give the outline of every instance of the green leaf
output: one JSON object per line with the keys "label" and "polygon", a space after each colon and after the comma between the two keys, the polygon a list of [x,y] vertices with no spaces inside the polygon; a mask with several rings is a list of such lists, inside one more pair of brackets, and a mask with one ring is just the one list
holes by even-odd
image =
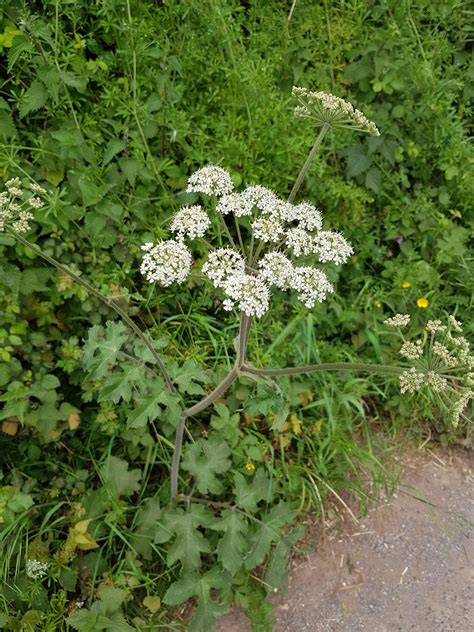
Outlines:
{"label": "green leaf", "polygon": [[374,71],[372,62],[370,58],[366,57],[358,61],[352,63],[347,66],[344,75],[345,79],[353,82],[357,82],[367,77],[372,76]]}
{"label": "green leaf", "polygon": [[224,510],[221,517],[212,528],[224,532],[223,536],[219,541],[217,548],[218,558],[225,570],[229,571],[233,576],[242,566],[243,558],[248,546],[246,536],[248,529],[247,521],[237,512],[233,510]]}
{"label": "green leaf", "polygon": [[[127,420],[127,428],[137,428],[145,426],[149,421],[153,421],[157,419],[161,412],[160,404],[162,400],[162,392],[159,391],[147,397],[144,403],[129,414]],[[159,388],[164,390],[164,382],[160,380],[161,383]]]}
{"label": "green leaf", "polygon": [[0,109],[0,136],[1,136],[7,139],[14,137],[18,133],[13,120],[11,113],[3,109]]}
{"label": "green leaf", "polygon": [[288,558],[293,546],[304,536],[304,528],[301,524],[293,529],[289,535],[285,536],[278,542],[273,551],[265,572],[265,582],[273,588],[278,590],[280,593],[285,594],[288,587]]}
{"label": "green leaf", "polygon": [[252,537],[252,545],[250,550],[244,560],[246,569],[250,570],[261,564],[264,560],[273,541],[278,541],[281,537],[281,529],[294,519],[296,512],[292,511],[286,503],[282,501],[279,504],[272,508],[270,512],[261,518],[261,522],[256,525],[254,534]]}
{"label": "green leaf", "polygon": [[48,287],[48,282],[51,278],[53,273],[51,270],[38,268],[33,268],[26,270],[22,273],[20,285],[20,293],[26,295],[36,292],[46,291],[50,291],[50,287]]}
{"label": "green leaf", "polygon": [[186,360],[182,366],[178,366],[170,367],[171,376],[173,380],[179,387],[179,392],[187,393],[192,395],[197,394],[202,394],[204,391],[202,387],[196,382],[206,382],[208,375],[206,371],[198,364],[192,360]]}
{"label": "green leaf", "polygon": [[372,157],[366,153],[364,145],[355,145],[357,146],[350,147],[340,152],[345,156],[347,163],[346,173],[348,178],[353,178],[363,173],[368,170],[372,163]]}
{"label": "green leaf", "polygon": [[126,363],[123,367],[122,371],[114,373],[108,376],[103,384],[98,397],[99,402],[106,401],[110,401],[117,403],[122,399],[127,402],[131,400],[133,388],[143,382],[145,372],[143,368],[134,364]]}
{"label": "green leaf", "polygon": [[125,149],[126,143],[121,139],[111,139],[108,143],[104,151],[103,161],[102,162],[103,166],[105,166],[119,153]]}
{"label": "green leaf", "polygon": [[365,186],[373,191],[377,194],[379,194],[381,190],[382,174],[380,170],[376,167],[371,167],[367,172],[365,178]]}
{"label": "green leaf", "polygon": [[223,491],[223,486],[218,480],[215,475],[225,472],[231,467],[231,461],[227,458],[232,454],[227,442],[214,438],[208,440],[199,439],[193,444],[189,445],[186,450],[182,463],[182,468],[188,471],[192,476],[196,478],[196,486],[200,493],[205,494],[209,493],[218,494]]}
{"label": "green leaf", "polygon": [[104,605],[106,614],[109,615],[119,610],[127,595],[127,593],[125,590],[113,587],[107,586],[101,586],[98,591],[99,598]]}
{"label": "green leaf", "polygon": [[158,523],[162,516],[163,512],[158,497],[153,497],[145,500],[142,506],[138,511],[135,520],[135,530],[131,538],[131,543],[135,550],[147,560],[151,560],[153,555],[153,543],[158,527]]}
{"label": "green leaf", "polygon": [[105,330],[102,326],[94,326],[89,330],[89,334],[83,349],[83,362],[86,369],[91,373],[91,377],[95,379],[106,376],[108,374],[110,367],[116,363],[119,353],[122,347],[127,340],[129,335],[127,327],[120,321],[117,322],[107,321]]}
{"label": "green leaf", "polygon": [[141,469],[128,470],[129,466],[127,462],[114,456],[110,456],[101,468],[101,474],[104,481],[108,486],[111,492],[115,497],[126,496],[130,496],[134,493],[139,491],[142,474]]}
{"label": "green leaf", "polygon": [[226,613],[228,609],[226,605],[216,603],[211,600],[211,590],[221,588],[228,579],[225,573],[216,568],[214,568],[201,576],[196,573],[188,574],[170,586],[165,595],[163,601],[169,605],[178,605],[193,596],[198,597],[199,603],[189,628],[189,632],[208,632],[213,629],[219,617]]}
{"label": "green leaf", "polygon": [[272,484],[265,472],[263,468],[259,468],[253,477],[249,479],[238,472],[234,475],[236,503],[239,507],[251,513],[257,511],[257,504],[261,501],[270,502],[272,495]]}
{"label": "green leaf", "polygon": [[19,110],[20,118],[24,118],[26,115],[43,107],[48,99],[48,93],[43,83],[36,79],[32,83],[21,99]]}

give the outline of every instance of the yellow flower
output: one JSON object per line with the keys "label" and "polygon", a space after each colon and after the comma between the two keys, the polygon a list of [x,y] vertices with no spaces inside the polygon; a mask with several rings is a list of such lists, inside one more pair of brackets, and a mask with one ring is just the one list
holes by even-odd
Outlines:
{"label": "yellow flower", "polygon": [[382,307],[382,303],[380,301],[376,301],[375,303],[375,307],[377,308],[381,308]]}
{"label": "yellow flower", "polygon": [[429,302],[427,298],[423,297],[417,299],[417,306],[420,308],[424,309],[428,307],[429,306]]}
{"label": "yellow flower", "polygon": [[402,284],[402,288],[405,289],[407,289],[411,287],[411,283],[408,281],[404,281]]}
{"label": "yellow flower", "polygon": [[255,466],[251,463],[247,463],[245,466],[246,469],[251,472],[255,470]]}

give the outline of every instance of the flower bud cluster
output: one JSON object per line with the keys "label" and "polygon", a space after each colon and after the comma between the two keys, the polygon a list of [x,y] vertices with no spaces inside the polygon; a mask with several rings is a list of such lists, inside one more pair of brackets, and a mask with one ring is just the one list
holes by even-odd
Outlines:
{"label": "flower bud cluster", "polygon": [[29,190],[24,188],[20,179],[16,177],[5,182],[5,190],[0,193],[0,232],[4,231],[7,226],[16,232],[21,233],[27,232],[30,228],[29,222],[34,218],[31,209],[38,209],[44,206],[44,203],[40,196],[46,194],[45,189],[34,183],[29,186]]}
{"label": "flower bud cluster", "polygon": [[410,316],[407,314],[399,314],[399,313],[394,316],[387,318],[383,323],[391,327],[398,328],[405,327],[409,325],[410,321]]}
{"label": "flower bud cluster", "polygon": [[34,559],[28,559],[26,563],[26,574],[29,578],[34,579],[42,579],[46,574],[49,567],[49,563],[44,563],[38,560]]}
{"label": "flower bud cluster", "polygon": [[404,357],[409,360],[415,360],[421,357],[423,353],[423,344],[421,340],[417,340],[416,343],[409,341],[405,341],[400,349],[399,353]]}
{"label": "flower bud cluster", "polygon": [[366,116],[359,110],[353,107],[352,104],[345,100],[332,94],[323,92],[314,92],[301,87],[293,87],[292,95],[298,99],[300,105],[295,108],[295,116],[298,118],[308,118],[314,120],[319,126],[327,125],[333,129],[342,128],[349,128],[368,133],[375,136],[379,136],[380,132],[374,123],[368,120]]}

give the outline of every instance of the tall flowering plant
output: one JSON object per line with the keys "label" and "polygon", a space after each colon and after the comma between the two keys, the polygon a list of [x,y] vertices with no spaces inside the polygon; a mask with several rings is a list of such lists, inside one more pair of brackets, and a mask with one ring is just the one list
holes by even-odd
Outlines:
{"label": "tall flowering plant", "polygon": [[[452,316],[447,326],[436,320],[428,322],[424,339],[413,342],[403,338],[401,328],[409,324],[409,316],[399,314],[386,321],[386,325],[397,328],[403,339],[400,355],[412,366],[395,366],[339,362],[283,368],[256,368],[246,358],[249,333],[253,320],[261,318],[270,309],[272,294],[277,290],[289,293],[291,298],[302,302],[307,309],[313,309],[335,291],[326,273],[328,266],[342,266],[351,256],[354,250],[341,233],[324,229],[323,214],[309,201],[295,202],[305,177],[328,132],[346,128],[379,136],[377,127],[347,101],[330,94],[294,87],[293,96],[299,101],[294,113],[297,117],[311,120],[318,130],[316,139],[287,199],[259,184],[236,191],[229,173],[217,165],[208,165],[193,173],[188,180],[187,192],[199,196],[199,203],[181,208],[170,222],[171,239],[143,244],[140,270],[146,281],[166,287],[185,283],[191,273],[198,269],[193,257],[194,245],[201,241],[207,249],[207,256],[199,271],[203,282],[210,283],[221,296],[224,310],[236,313],[240,320],[234,365],[220,383],[200,401],[183,409],[177,426],[171,472],[171,496],[178,495],[179,469],[184,430],[187,419],[213,404],[240,376],[275,376],[339,370],[394,373],[400,376],[401,391],[413,393],[426,386],[437,394],[445,406],[451,403],[451,421],[456,425],[472,395],[474,360],[465,337],[453,335],[461,326]],[[21,234],[29,229],[33,209],[42,205],[43,189],[34,183],[26,194],[18,178],[6,182],[6,191],[0,195],[0,230],[7,230],[51,264],[63,271],[118,313],[149,350],[162,374],[168,391],[176,392],[176,388],[153,343],[119,305],[27,240]]]}

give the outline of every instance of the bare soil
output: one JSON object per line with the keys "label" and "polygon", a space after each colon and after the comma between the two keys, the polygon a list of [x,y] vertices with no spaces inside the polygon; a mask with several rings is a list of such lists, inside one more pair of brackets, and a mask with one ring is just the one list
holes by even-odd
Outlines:
{"label": "bare soil", "polygon": [[[319,531],[306,558],[293,560],[289,589],[286,597],[274,596],[274,612],[277,622],[273,632],[474,632],[474,453],[466,450],[418,453],[404,461],[398,492],[373,509],[363,521],[353,522],[343,530],[331,528],[323,536]],[[252,629],[242,612],[234,610],[220,620],[217,632],[247,632]]]}

